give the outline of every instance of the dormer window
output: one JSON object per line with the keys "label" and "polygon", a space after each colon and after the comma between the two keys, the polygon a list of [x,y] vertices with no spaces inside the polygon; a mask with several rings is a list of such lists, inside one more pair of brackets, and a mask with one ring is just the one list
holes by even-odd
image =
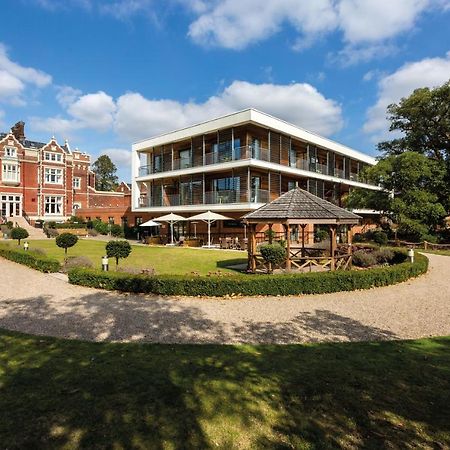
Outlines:
{"label": "dormer window", "polygon": [[45,161],[58,162],[62,162],[62,154],[58,153],[55,153],[45,152],[44,157]]}
{"label": "dormer window", "polygon": [[6,147],[5,150],[5,156],[7,157],[16,158],[17,156],[17,149],[13,147]]}

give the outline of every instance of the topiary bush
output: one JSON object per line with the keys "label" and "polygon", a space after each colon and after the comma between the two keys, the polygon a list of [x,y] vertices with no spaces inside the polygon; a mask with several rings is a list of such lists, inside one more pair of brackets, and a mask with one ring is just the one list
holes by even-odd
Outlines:
{"label": "topiary bush", "polygon": [[112,240],[107,243],[105,249],[106,247],[106,252],[108,257],[113,257],[116,261],[116,269],[118,265],[119,259],[126,258],[128,257],[132,250],[131,246],[128,241],[122,240]]}
{"label": "topiary bush", "polygon": [[29,234],[27,230],[23,228],[19,227],[16,227],[11,230],[11,238],[17,240],[18,240],[18,245],[20,245],[21,240],[29,237]]}
{"label": "topiary bush", "polygon": [[269,273],[271,273],[273,265],[278,265],[282,263],[286,258],[286,250],[278,243],[271,244],[264,244],[259,247],[259,250],[265,262],[269,264]]}
{"label": "topiary bush", "polygon": [[[398,283],[426,272],[428,267],[428,259],[423,255],[417,254],[414,263],[405,262],[391,266],[379,267],[362,271],[340,271],[321,273],[314,272],[299,274],[230,276],[225,277],[215,276],[206,277],[190,275],[161,275],[151,276],[114,272],[105,272],[89,269],[73,269],[69,271],[69,281],[73,284],[118,291],[162,295],[213,296],[253,295],[294,295],[327,293],[365,289]],[[405,252],[396,251],[402,254],[402,258],[406,258]]]}
{"label": "topiary bush", "polygon": [[103,235],[107,235],[109,230],[108,229],[108,224],[99,220],[95,220],[93,223],[93,227],[98,233]]}
{"label": "topiary bush", "polygon": [[65,253],[65,258],[67,258],[67,250],[75,245],[78,241],[78,236],[75,235],[71,233],[62,233],[56,237],[56,245],[59,247],[64,249]]}

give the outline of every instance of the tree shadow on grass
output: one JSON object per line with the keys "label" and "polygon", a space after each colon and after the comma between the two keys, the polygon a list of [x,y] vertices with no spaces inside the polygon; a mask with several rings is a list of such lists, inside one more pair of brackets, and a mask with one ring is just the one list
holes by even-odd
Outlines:
{"label": "tree shadow on grass", "polygon": [[[3,332],[0,336],[0,441],[5,448],[135,448],[139,449],[190,448],[345,448],[403,448],[405,443],[412,448],[447,448],[450,444],[450,339],[436,339],[430,344],[415,342],[385,342],[281,346],[269,345],[178,345],[97,343],[61,340]],[[175,301],[102,293],[67,299],[67,304],[55,310],[51,296],[9,301],[4,305],[0,325],[12,328],[19,323],[32,333],[57,333],[66,326],[71,337],[82,336],[86,339],[158,339],[165,342],[202,342],[206,333],[209,342],[221,342],[231,338],[239,341],[285,342],[320,333],[325,338],[382,340],[396,337],[390,333],[324,310],[300,315],[285,323],[250,322],[226,327],[222,323],[209,319],[197,308]]]}

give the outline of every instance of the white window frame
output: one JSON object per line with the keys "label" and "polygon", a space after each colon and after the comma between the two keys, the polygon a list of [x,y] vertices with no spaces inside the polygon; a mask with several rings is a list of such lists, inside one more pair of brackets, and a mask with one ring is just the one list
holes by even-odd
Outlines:
{"label": "white window frame", "polygon": [[5,147],[5,157],[13,158],[17,158],[17,149],[14,147]]}
{"label": "white window frame", "polygon": [[62,216],[63,214],[63,196],[46,196],[45,198],[44,207],[45,215],[58,216]]}
{"label": "white window frame", "polygon": [[60,153],[49,152],[45,152],[44,155],[44,160],[48,162],[62,163],[63,161],[63,155]]}
{"label": "white window frame", "polygon": [[73,177],[73,189],[81,189],[81,177]]}
{"label": "white window frame", "polygon": [[2,181],[7,182],[20,182],[20,167],[18,164],[14,164],[3,162],[2,165]]}
{"label": "white window frame", "polygon": [[44,179],[46,184],[53,184],[62,185],[63,183],[63,170],[58,168],[46,167],[44,169]]}

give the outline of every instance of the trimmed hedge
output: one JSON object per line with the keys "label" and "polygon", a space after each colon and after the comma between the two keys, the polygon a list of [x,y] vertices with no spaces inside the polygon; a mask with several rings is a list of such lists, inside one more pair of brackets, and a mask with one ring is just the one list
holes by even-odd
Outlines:
{"label": "trimmed hedge", "polygon": [[401,282],[426,272],[428,267],[428,260],[425,256],[417,254],[414,263],[405,262],[391,266],[360,271],[340,271],[332,272],[275,275],[221,276],[202,277],[175,275],[160,275],[150,276],[116,272],[104,272],[90,269],[76,268],[69,271],[69,281],[73,284],[118,291],[138,293],[149,293],[159,295],[216,296],[249,295],[291,295],[329,293],[341,291],[349,291],[389,285]]}
{"label": "trimmed hedge", "polygon": [[47,273],[52,272],[57,272],[60,270],[61,266],[59,262],[46,256],[35,253],[31,250],[27,251],[21,249],[17,249],[10,247],[0,246],[0,256],[17,263],[22,264],[39,271]]}

